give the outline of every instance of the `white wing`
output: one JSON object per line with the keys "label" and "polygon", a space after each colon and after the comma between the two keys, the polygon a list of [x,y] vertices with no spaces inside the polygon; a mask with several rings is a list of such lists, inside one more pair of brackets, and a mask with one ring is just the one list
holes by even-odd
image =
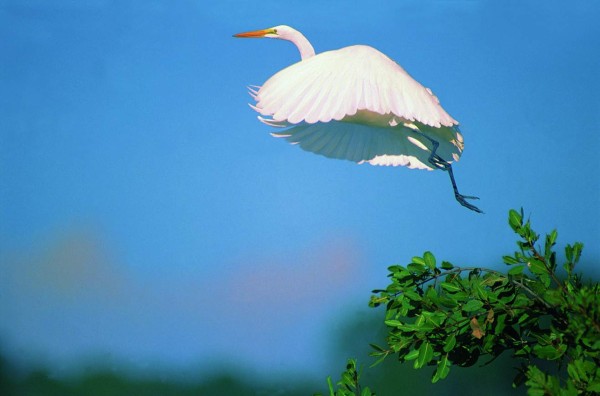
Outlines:
{"label": "white wing", "polygon": [[255,109],[264,116],[269,116],[276,122],[285,122],[293,124],[337,121],[356,114],[360,109],[383,115],[392,114],[400,118],[402,122],[416,122],[433,127],[450,126],[459,125],[440,105],[436,96],[411,77],[402,67],[377,50],[368,46],[358,45],[322,53],[299,62],[284,69],[273,76],[253,95],[256,101]]}
{"label": "white wing", "polygon": [[[280,132],[272,133],[273,136],[284,138],[291,143],[299,145],[302,149],[331,158],[349,160],[360,163],[366,162],[373,165],[396,166],[405,166],[411,168],[433,170],[428,161],[430,153],[430,142],[407,127],[399,126],[385,128],[362,124],[339,121],[331,121],[327,123],[318,122],[313,124],[303,123]],[[449,162],[457,161],[462,151],[462,137],[457,127],[450,127],[434,128],[420,125],[421,130],[436,139],[440,144],[436,153]]]}

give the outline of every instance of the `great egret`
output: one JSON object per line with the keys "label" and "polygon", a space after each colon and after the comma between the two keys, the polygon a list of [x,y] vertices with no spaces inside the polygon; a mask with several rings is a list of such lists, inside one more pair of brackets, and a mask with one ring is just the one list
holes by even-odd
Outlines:
{"label": "great egret", "polygon": [[249,91],[257,104],[250,106],[259,113],[258,119],[267,125],[288,129],[271,135],[284,138],[306,150],[332,158],[345,159],[374,165],[395,166],[432,170],[440,169],[448,172],[456,199],[460,204],[482,214],[480,209],[466,201],[477,197],[463,195],[458,192],[451,163],[458,160],[464,146],[457,122],[441,106],[437,97],[413,78],[400,66],[381,52],[369,46],[357,45],[317,54],[302,33],[286,25],[236,34],[236,38],[273,38],[291,41],[300,50],[301,61],[281,70],[266,81],[262,87],[250,86]]}

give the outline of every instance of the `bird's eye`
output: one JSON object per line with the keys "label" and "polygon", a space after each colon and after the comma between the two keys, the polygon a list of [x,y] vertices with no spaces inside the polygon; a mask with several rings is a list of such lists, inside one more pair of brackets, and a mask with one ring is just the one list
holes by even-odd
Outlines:
{"label": "bird's eye", "polygon": [[273,29],[273,33],[276,34],[277,34],[277,29]]}

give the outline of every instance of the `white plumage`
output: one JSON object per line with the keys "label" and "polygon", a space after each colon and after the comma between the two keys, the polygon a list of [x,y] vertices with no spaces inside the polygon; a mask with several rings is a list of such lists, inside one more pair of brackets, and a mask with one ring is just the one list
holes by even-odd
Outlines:
{"label": "white plumage", "polygon": [[292,41],[299,49],[302,60],[276,73],[260,87],[249,87],[249,92],[256,102],[250,106],[260,114],[258,118],[267,125],[288,129],[271,134],[299,145],[302,149],[331,158],[350,160],[359,163],[388,166],[403,166],[419,169],[442,169],[448,171],[453,185],[456,199],[464,206],[475,211],[482,212],[464,199],[471,198],[458,193],[450,164],[459,159],[464,147],[463,138],[458,129],[458,122],[445,111],[434,94],[414,79],[398,64],[376,49],[363,45],[356,45],[315,55],[313,47],[302,34],[289,26],[282,25],[273,28],[237,34],[236,37],[259,37],[276,38]]}
{"label": "white plumage", "polygon": [[308,123],[338,121],[348,116],[354,115],[360,110],[367,110],[380,115],[396,116],[404,121],[418,122],[435,127],[445,126],[450,127],[459,124],[440,105],[436,97],[428,90],[410,76],[402,67],[374,48],[362,45],[356,45],[337,50],[327,51],[294,64],[280,71],[265,82],[255,97],[256,107],[261,114],[270,116],[277,121],[285,121],[294,124],[304,121]]}

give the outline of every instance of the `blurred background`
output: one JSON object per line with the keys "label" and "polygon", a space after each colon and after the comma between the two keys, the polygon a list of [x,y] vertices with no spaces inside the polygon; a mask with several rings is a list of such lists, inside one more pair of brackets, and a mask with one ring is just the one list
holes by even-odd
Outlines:
{"label": "blurred background", "polygon": [[[8,394],[305,394],[326,390],[326,376],[338,379],[348,357],[357,357],[368,367],[368,343],[382,340],[381,311],[366,308],[372,289],[386,287],[387,267],[429,250],[454,264],[504,269],[500,257],[517,248],[507,222],[508,209],[523,207],[538,232],[559,231],[559,248],[578,240],[586,244],[580,272],[595,278],[600,257],[600,188],[596,160],[600,147],[600,4],[596,2],[478,1],[244,1],[157,0],[0,0],[0,384]],[[232,34],[286,23],[302,31],[319,52],[355,44],[368,44],[387,54],[439,97],[444,108],[460,122],[467,147],[454,169],[461,193],[479,196],[484,215],[469,211],[455,202],[446,173],[382,167],[325,159],[273,138],[248,105],[247,84],[260,85],[276,72],[300,59],[296,46],[284,41],[233,39]],[[397,368],[392,358],[377,371],[370,371],[364,381],[383,395],[410,392],[474,395],[493,388],[495,394],[512,393],[513,364],[505,358],[483,368],[453,371],[446,382],[431,387],[429,369]]]}

